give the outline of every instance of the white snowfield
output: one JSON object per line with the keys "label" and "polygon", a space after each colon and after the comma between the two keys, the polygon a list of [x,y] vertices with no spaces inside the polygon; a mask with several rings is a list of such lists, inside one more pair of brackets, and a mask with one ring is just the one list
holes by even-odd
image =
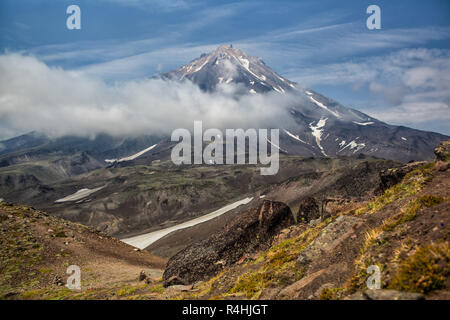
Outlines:
{"label": "white snowfield", "polygon": [[324,127],[328,118],[323,119],[322,117],[317,123],[314,127],[312,121],[309,125],[309,126],[312,131],[312,135],[315,137],[316,141],[316,143],[324,156],[327,157],[327,155],[324,150],[321,144],[321,138],[323,133]]}
{"label": "white snowfield", "polygon": [[[358,143],[354,140],[352,140],[352,141],[339,150],[338,152],[340,152],[349,147],[352,151],[354,149],[353,153],[355,153],[362,149],[366,146],[365,143]],[[344,141],[343,141],[344,143],[346,142]]]}
{"label": "white snowfield", "polygon": [[300,138],[298,135],[295,135],[285,129],[283,129],[285,132],[287,134],[292,138],[300,142],[307,144],[306,142],[301,139]]}
{"label": "white snowfield", "polygon": [[90,189],[86,188],[78,190],[77,192],[73,194],[57,200],[56,199],[55,203],[60,203],[72,201],[76,201],[84,198],[104,188],[106,186],[104,186],[93,189]]}
{"label": "white snowfield", "polygon": [[155,144],[133,155],[126,157],[118,159],[105,159],[105,162],[110,163],[118,162],[129,161],[133,160],[139,157],[149,151],[153,149],[158,145],[156,144]]}
{"label": "white snowfield", "polygon": [[341,118],[341,115],[338,113],[329,109],[327,106],[313,98],[310,94],[308,98],[318,106],[326,110],[335,116],[335,117],[340,118]]}
{"label": "white snowfield", "polygon": [[266,137],[266,141],[279,150],[283,152],[288,153],[287,150],[282,149],[281,147],[272,142],[267,138]]}
{"label": "white snowfield", "polygon": [[353,123],[354,123],[361,126],[371,125],[375,123],[373,122],[363,122],[365,123],[353,121]]}
{"label": "white snowfield", "polygon": [[144,249],[153,243],[167,235],[175,231],[186,228],[194,226],[200,223],[205,222],[212,219],[217,217],[241,205],[249,203],[254,197],[249,197],[230,204],[208,214],[202,216],[174,226],[156,231],[132,237],[120,240],[123,242],[140,249]]}
{"label": "white snowfield", "polygon": [[201,70],[209,61],[207,58],[206,61],[201,65],[192,72],[195,73]]}
{"label": "white snowfield", "polygon": [[273,89],[280,93],[285,93],[285,90],[284,89],[280,87],[276,88],[275,86],[272,86]]}
{"label": "white snowfield", "polygon": [[251,74],[258,79],[263,81],[267,79],[266,78],[264,75],[260,76],[259,76],[252,71],[250,69],[250,64],[249,60],[241,56],[237,57],[233,56],[241,65],[242,66]]}

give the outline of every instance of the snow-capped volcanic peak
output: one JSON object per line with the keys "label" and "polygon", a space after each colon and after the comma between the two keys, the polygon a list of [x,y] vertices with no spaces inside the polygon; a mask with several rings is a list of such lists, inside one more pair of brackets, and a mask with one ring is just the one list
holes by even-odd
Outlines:
{"label": "snow-capped volcanic peak", "polygon": [[228,84],[232,83],[237,84],[242,84],[248,88],[248,92],[255,93],[274,91],[281,93],[295,89],[296,84],[282,77],[266,66],[264,62],[259,58],[247,55],[246,53],[229,45],[224,45],[217,48],[212,52],[208,54],[203,54],[198,58],[192,61],[188,64],[175,70],[169,72],[162,75],[163,78],[181,80],[188,79],[199,85],[204,90],[211,91],[215,89],[217,85]]}
{"label": "snow-capped volcanic peak", "polygon": [[[162,79],[169,79],[177,81],[191,81],[205,91],[211,92],[236,85],[236,94],[246,94],[254,96],[263,93],[270,92],[279,97],[286,98],[279,101],[289,101],[289,114],[291,118],[286,128],[280,128],[280,140],[277,144],[267,141],[284,153],[306,156],[351,156],[362,153],[376,157],[406,161],[433,158],[433,148],[446,137],[402,127],[391,126],[355,109],[346,107],[310,88],[296,84],[281,76],[271,69],[259,58],[251,56],[242,51],[229,45],[225,45],[217,48],[208,54],[204,54],[182,67],[161,75]],[[282,124],[274,122],[273,127],[278,127]],[[412,151],[413,144],[416,151]]]}

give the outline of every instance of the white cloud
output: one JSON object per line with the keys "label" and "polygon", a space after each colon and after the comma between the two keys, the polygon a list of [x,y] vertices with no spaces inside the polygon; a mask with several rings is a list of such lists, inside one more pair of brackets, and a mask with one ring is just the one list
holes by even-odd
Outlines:
{"label": "white cloud", "polygon": [[117,135],[128,135],[162,133],[169,133],[176,128],[192,128],[194,120],[202,120],[205,127],[230,128],[244,127],[264,128],[291,121],[286,107],[293,102],[290,96],[272,93],[261,95],[236,95],[238,87],[229,85],[213,94],[204,92],[190,82],[172,82],[153,79],[148,80],[124,82],[119,84],[109,85],[102,80],[79,72],[66,71],[59,68],[51,68],[33,57],[16,54],[0,55],[0,136],[10,135],[12,131],[17,134],[35,130],[56,136],[71,134],[91,136],[101,132]]}
{"label": "white cloud", "polygon": [[384,99],[386,101],[395,106],[401,104],[402,101],[405,95],[405,91],[406,89],[402,84],[394,85],[385,85],[381,83],[373,82],[371,82],[369,86],[369,90],[373,93],[381,95]]}
{"label": "white cloud", "polygon": [[360,101],[358,109],[380,120],[394,124],[425,128],[447,132],[450,121],[450,50],[417,48],[415,49],[402,49],[386,55],[356,59],[351,62],[338,63],[305,68],[295,80],[313,87],[323,85],[338,86],[346,85],[357,91],[366,92],[366,101]]}
{"label": "white cloud", "polygon": [[99,0],[99,1],[112,3],[128,7],[137,7],[143,9],[151,9],[155,10],[168,11],[183,10],[195,5],[199,1],[175,0]]}
{"label": "white cloud", "polygon": [[437,121],[445,123],[450,123],[450,107],[448,103],[440,102],[411,102],[402,104],[393,108],[365,111],[371,116],[393,124],[402,125],[415,125],[432,121]]}

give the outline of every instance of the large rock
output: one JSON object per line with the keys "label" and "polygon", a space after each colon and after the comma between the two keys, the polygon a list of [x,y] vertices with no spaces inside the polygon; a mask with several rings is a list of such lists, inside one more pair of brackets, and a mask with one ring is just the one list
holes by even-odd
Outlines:
{"label": "large rock", "polygon": [[298,281],[288,286],[282,290],[281,291],[278,295],[279,298],[284,299],[293,299],[298,297],[298,293],[305,287],[310,284],[316,279],[322,275],[326,272],[326,269],[322,269],[309,275],[304,277]]}
{"label": "large rock", "polygon": [[307,269],[310,263],[315,260],[320,261],[323,255],[324,255],[337,249],[343,242],[348,240],[351,236],[355,234],[355,229],[356,229],[363,224],[364,220],[360,218],[352,216],[343,215],[338,217],[335,221],[326,226],[312,243],[305,248],[299,255],[296,262],[297,267],[301,269]]}
{"label": "large rock", "polygon": [[314,220],[320,218],[321,214],[319,205],[315,199],[311,197],[307,197],[301,201],[297,215],[297,220],[300,222],[308,223],[312,220]]}
{"label": "large rock", "polygon": [[384,289],[380,289],[378,290],[368,290],[364,292],[364,295],[367,299],[372,300],[422,300],[424,299],[424,295],[420,293],[417,293],[400,291]]}
{"label": "large rock", "polygon": [[447,162],[450,161],[450,140],[446,140],[448,141],[441,142],[439,146],[436,148],[435,148],[434,152],[436,156],[436,160]]}
{"label": "large rock", "polygon": [[176,278],[179,282],[185,284],[207,279],[216,274],[225,266],[236,262],[243,256],[251,253],[258,249],[265,248],[270,245],[274,236],[281,230],[295,223],[294,218],[289,207],[283,203],[273,201],[265,200],[256,207],[243,212],[225,226],[223,230],[212,235],[208,238],[198,242],[182,250],[172,257],[168,262],[163,277],[165,287],[174,283],[170,280]]}
{"label": "large rock", "polygon": [[376,194],[380,194],[384,193],[384,191],[397,184],[405,177],[405,175],[418,167],[427,163],[425,162],[412,162],[403,166],[394,168],[387,169],[380,172],[380,184],[377,190],[376,189]]}

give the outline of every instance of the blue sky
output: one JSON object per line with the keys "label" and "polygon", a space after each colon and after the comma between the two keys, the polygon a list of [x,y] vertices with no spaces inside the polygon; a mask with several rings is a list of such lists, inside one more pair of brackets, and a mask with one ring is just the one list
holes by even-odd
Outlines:
{"label": "blue sky", "polygon": [[[450,0],[417,1],[410,0],[368,1],[319,1],[315,0],[293,1],[129,0],[2,0],[0,7],[0,48],[2,52],[17,52],[33,55],[48,65],[79,72],[111,82],[121,82],[150,76],[176,68],[221,44],[230,43],[252,55],[259,56],[278,73],[291,80],[305,85],[347,106],[351,106],[387,122],[450,134]],[[82,13],[82,30],[68,30],[66,26],[66,8],[73,3],[79,5]],[[367,30],[366,25],[366,7],[375,3],[381,7],[382,30]]]}

